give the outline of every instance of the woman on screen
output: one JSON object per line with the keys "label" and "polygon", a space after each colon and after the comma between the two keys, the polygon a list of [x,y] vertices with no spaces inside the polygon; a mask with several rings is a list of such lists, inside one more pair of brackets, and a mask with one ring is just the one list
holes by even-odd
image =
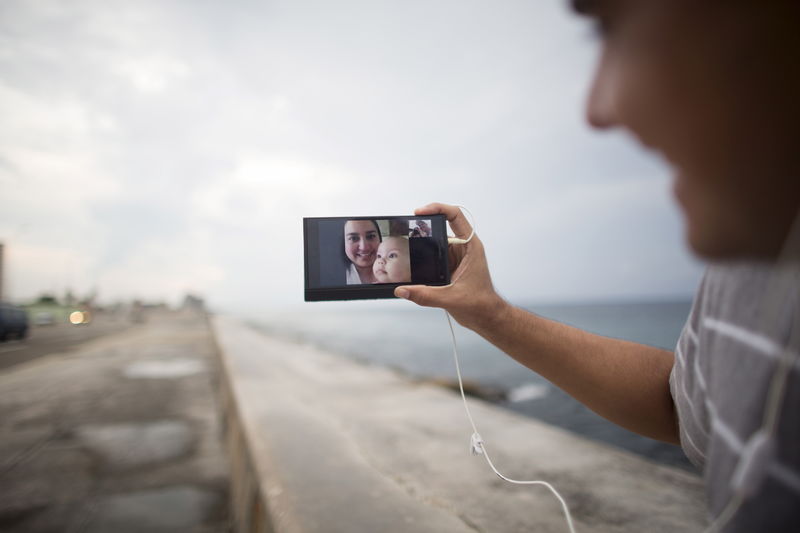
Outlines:
{"label": "woman on screen", "polygon": [[381,233],[376,220],[348,220],[344,225],[344,250],[347,260],[346,285],[363,284],[371,284],[377,281],[373,272],[373,265],[375,261],[378,247],[382,241]]}

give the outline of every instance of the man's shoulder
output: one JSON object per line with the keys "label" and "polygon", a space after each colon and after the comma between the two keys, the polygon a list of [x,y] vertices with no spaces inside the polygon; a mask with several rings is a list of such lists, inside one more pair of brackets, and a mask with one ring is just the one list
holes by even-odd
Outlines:
{"label": "man's shoulder", "polygon": [[787,333],[791,327],[797,312],[797,293],[796,267],[780,268],[771,263],[740,262],[736,263],[715,264],[708,267],[697,294],[690,320],[697,331],[710,324],[721,323],[743,327],[756,333],[770,337],[779,343],[788,341]]}
{"label": "man's shoulder", "polygon": [[700,296],[720,298],[746,298],[753,295],[761,295],[766,289],[775,272],[774,266],[768,263],[745,262],[721,263],[708,265],[702,283],[703,290]]}
{"label": "man's shoulder", "polygon": [[746,324],[757,322],[761,310],[771,305],[769,290],[775,276],[775,268],[768,263],[739,262],[735,263],[724,263],[708,265],[695,299],[693,314],[696,322],[706,317]]}

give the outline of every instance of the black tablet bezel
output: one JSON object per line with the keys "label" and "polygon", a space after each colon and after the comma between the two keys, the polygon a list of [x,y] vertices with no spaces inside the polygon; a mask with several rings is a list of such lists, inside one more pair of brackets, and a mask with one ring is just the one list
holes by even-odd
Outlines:
{"label": "black tablet bezel", "polygon": [[362,216],[340,217],[303,217],[304,267],[305,301],[333,301],[367,299],[382,299],[395,298],[394,289],[399,286],[414,284],[410,282],[366,285],[354,285],[314,288],[310,287],[309,230],[309,224],[324,220],[409,220],[431,220],[432,238],[436,241],[439,255],[436,264],[437,269],[436,274],[440,281],[425,283],[432,286],[442,286],[450,283],[446,217],[442,215],[402,215],[400,216]]}

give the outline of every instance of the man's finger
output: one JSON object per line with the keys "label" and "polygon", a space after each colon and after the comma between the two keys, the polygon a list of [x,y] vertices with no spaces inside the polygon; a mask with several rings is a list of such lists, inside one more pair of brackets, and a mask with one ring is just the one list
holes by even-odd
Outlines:
{"label": "man's finger", "polygon": [[432,203],[425,206],[415,209],[415,215],[444,214],[457,237],[464,239],[468,238],[472,231],[472,227],[459,207],[447,204],[437,203]]}

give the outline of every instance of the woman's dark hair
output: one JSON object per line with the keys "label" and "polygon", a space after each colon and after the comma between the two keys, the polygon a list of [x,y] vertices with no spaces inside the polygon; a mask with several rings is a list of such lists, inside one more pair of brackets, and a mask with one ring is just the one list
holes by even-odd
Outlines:
{"label": "woman's dark hair", "polygon": [[[345,239],[344,230],[346,223],[351,220],[346,220],[342,222],[342,227],[340,235],[342,236],[342,239],[340,249],[342,261],[345,268],[348,268],[351,263],[350,259],[347,256],[345,249]],[[373,223],[376,229],[379,240],[379,242],[382,242],[382,237],[380,228],[376,220],[372,219],[358,219],[361,220],[367,220]]]}

